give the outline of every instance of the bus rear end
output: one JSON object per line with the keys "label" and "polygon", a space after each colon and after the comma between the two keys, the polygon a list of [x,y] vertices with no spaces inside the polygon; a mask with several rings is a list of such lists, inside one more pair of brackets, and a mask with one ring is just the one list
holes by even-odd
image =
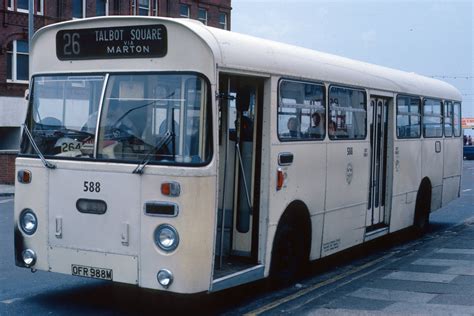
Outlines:
{"label": "bus rear end", "polygon": [[184,293],[208,291],[212,278],[216,204],[216,167],[214,151],[213,100],[215,73],[212,52],[203,40],[181,24],[170,20],[151,18],[101,18],[63,23],[40,30],[34,39],[31,54],[29,107],[21,145],[21,155],[16,159],[15,226],[15,257],[17,266],[92,278],[135,284],[141,287]]}

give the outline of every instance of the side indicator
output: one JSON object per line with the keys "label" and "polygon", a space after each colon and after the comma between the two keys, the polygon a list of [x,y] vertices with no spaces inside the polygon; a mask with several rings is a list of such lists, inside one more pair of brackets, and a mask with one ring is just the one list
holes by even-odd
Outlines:
{"label": "side indicator", "polygon": [[31,183],[32,178],[32,174],[31,171],[27,170],[19,170],[17,174],[17,178],[18,182],[26,184]]}
{"label": "side indicator", "polygon": [[181,192],[179,183],[170,181],[171,182],[165,182],[161,184],[161,193],[166,196],[176,197],[180,196],[180,192]]}
{"label": "side indicator", "polygon": [[278,168],[277,171],[277,188],[276,186],[277,191],[281,190],[283,186],[284,182],[284,173],[282,169],[280,168]]}

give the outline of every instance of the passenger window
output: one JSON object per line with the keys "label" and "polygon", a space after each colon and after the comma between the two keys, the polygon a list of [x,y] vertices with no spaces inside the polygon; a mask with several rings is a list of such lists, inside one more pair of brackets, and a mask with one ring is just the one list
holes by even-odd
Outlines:
{"label": "passenger window", "polygon": [[419,138],[421,134],[421,116],[420,111],[421,105],[421,101],[419,97],[405,96],[397,96],[397,137],[401,139],[406,138]]}
{"label": "passenger window", "polygon": [[447,137],[452,137],[453,133],[453,103],[450,101],[445,101],[444,104],[444,135]]}
{"label": "passenger window", "polygon": [[454,102],[453,107],[453,116],[454,136],[456,137],[460,137],[461,135],[461,104],[458,102]]}
{"label": "passenger window", "polygon": [[329,137],[331,139],[365,139],[366,135],[366,124],[367,120],[366,109],[366,93],[362,90],[358,90],[347,88],[332,86],[330,89],[329,96],[330,112],[328,125]]}
{"label": "passenger window", "polygon": [[322,140],[325,136],[325,123],[326,111],[324,87],[323,85],[287,80],[280,81],[279,93],[278,114],[278,138],[283,141],[308,140]]}
{"label": "passenger window", "polygon": [[441,111],[442,107],[442,103],[440,100],[430,99],[425,99],[423,107],[423,136],[427,138],[442,137],[443,132],[442,131],[442,116]]}

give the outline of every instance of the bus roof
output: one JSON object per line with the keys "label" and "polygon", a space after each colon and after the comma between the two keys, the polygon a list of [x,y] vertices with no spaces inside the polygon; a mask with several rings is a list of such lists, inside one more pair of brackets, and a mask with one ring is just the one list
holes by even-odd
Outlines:
{"label": "bus roof", "polygon": [[35,36],[35,41],[39,34],[47,30],[59,28],[73,24],[83,27],[89,21],[109,20],[111,24],[119,20],[121,25],[128,20],[131,24],[138,19],[154,21],[160,21],[164,23],[176,23],[193,32],[204,41],[212,52],[217,66],[224,71],[234,71],[274,75],[297,79],[321,81],[392,92],[455,100],[461,101],[461,94],[456,88],[446,82],[412,73],[372,64],[304,48],[206,26],[198,21],[187,19],[175,19],[159,17],[110,16],[84,19],[59,23],[41,29]]}

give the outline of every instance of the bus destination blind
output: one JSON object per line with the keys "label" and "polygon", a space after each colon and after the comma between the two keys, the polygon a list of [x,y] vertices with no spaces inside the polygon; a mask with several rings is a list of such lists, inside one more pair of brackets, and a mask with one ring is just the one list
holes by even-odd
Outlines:
{"label": "bus destination blind", "polygon": [[61,30],[56,33],[56,52],[58,59],[63,60],[106,59],[113,58],[143,58],[162,57],[166,55],[167,51],[167,28],[163,25],[147,25],[116,27]]}

